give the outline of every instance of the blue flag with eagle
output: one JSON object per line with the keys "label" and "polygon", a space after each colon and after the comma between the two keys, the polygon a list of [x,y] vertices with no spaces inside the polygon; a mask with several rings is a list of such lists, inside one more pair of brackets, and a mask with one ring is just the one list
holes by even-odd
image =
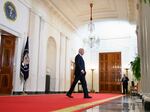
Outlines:
{"label": "blue flag with eagle", "polygon": [[23,78],[25,82],[28,78],[29,76],[29,47],[28,43],[29,45],[28,40],[28,36],[27,39],[26,43],[22,57],[21,62],[21,75]]}

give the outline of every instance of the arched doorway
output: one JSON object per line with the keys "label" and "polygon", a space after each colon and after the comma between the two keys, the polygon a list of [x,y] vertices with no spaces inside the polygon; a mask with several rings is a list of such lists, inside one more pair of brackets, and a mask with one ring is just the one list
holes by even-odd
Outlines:
{"label": "arched doorway", "polygon": [[50,37],[48,38],[47,49],[47,57],[46,66],[47,64],[46,69],[46,74],[47,72],[46,76],[47,75],[46,77],[48,78],[49,77],[50,78],[48,82],[48,80],[47,78],[46,84],[46,89],[49,89],[49,91],[55,91],[56,81],[56,43],[54,39],[55,38]]}

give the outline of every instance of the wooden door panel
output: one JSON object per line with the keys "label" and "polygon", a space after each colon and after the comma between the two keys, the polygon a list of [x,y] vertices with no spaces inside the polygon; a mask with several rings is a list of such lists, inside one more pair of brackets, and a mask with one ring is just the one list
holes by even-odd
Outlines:
{"label": "wooden door panel", "polygon": [[11,86],[9,86],[11,82],[10,77],[9,79],[9,74],[1,74],[0,79],[0,83],[1,91],[0,92],[4,93],[8,93],[9,91],[10,88],[11,90]]}
{"label": "wooden door panel", "polygon": [[121,85],[120,80],[121,76],[120,72],[121,74],[121,54],[120,52],[117,52],[113,53],[100,53],[99,57],[100,69],[99,67],[100,72],[99,70],[100,76],[100,92],[106,92],[121,93]]}
{"label": "wooden door panel", "polygon": [[3,53],[2,58],[2,63],[3,67],[9,67],[10,65],[10,59],[11,53],[10,49],[6,48],[3,48],[3,50],[2,55]]}
{"label": "wooden door panel", "polygon": [[1,37],[0,52],[0,94],[10,94],[12,90],[12,85],[13,69],[13,60],[14,56],[15,42],[15,37],[8,35],[2,35]]}

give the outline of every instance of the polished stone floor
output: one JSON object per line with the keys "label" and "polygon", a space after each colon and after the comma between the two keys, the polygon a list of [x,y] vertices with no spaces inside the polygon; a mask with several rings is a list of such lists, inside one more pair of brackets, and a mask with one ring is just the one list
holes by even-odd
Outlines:
{"label": "polished stone floor", "polygon": [[86,112],[147,112],[149,111],[144,111],[144,108],[142,104],[142,101],[139,97],[135,96],[123,96],[123,97],[116,99],[106,103],[102,104],[98,106],[96,106],[87,110],[83,111]]}

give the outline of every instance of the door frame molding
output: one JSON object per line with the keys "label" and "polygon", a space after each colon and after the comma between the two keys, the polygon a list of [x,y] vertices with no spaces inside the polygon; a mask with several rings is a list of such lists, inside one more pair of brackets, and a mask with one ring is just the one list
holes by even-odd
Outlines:
{"label": "door frame molding", "polygon": [[[13,87],[12,88],[11,93],[13,94],[14,91],[22,91],[23,85],[23,83],[21,83],[20,76],[20,71],[19,67],[20,69],[20,65],[21,59],[22,49],[19,49],[25,44],[23,43],[27,36],[28,35],[24,35],[12,29],[7,27],[7,26],[0,24],[0,43],[1,41],[1,34],[2,36],[4,32],[9,34],[13,36],[15,39],[16,37],[15,44],[14,53],[13,68],[12,84]],[[19,87],[18,84],[18,83],[20,83]]]}

